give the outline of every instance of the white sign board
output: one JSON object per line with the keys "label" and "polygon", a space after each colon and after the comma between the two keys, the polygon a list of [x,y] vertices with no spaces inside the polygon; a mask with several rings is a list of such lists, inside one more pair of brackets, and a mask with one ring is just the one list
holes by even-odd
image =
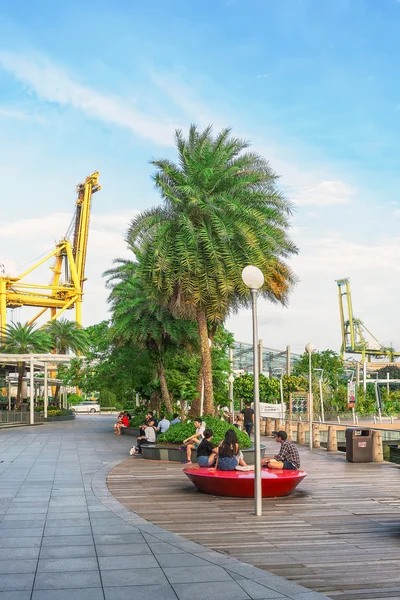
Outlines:
{"label": "white sign board", "polygon": [[268,418],[266,417],[277,419],[281,418],[285,418],[286,410],[286,405],[282,404],[262,403],[260,401],[260,416],[264,418]]}

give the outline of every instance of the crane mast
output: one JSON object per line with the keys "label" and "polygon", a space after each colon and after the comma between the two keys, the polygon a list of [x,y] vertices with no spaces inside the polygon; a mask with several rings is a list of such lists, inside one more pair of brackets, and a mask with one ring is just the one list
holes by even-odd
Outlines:
{"label": "crane mast", "polygon": [[[75,308],[77,324],[81,324],[82,318],[81,309],[85,276],[85,268],[91,207],[92,195],[101,189],[98,182],[99,172],[94,172],[77,186],[77,196],[72,243],[69,238],[68,234],[59,242],[53,250],[27,270],[17,277],[0,276],[0,321],[1,331],[4,332],[7,323],[6,318],[6,309],[26,306],[37,307],[41,309],[28,323],[33,323],[48,310],[50,310],[50,320],[55,320],[68,309]],[[50,283],[45,285],[41,284],[26,283],[25,278],[53,258],[55,263],[50,267],[52,274]]]}

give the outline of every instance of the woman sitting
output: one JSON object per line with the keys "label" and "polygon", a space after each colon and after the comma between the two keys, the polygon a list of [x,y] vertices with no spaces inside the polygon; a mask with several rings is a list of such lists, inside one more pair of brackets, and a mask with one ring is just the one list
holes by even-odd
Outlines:
{"label": "woman sitting", "polygon": [[123,413],[122,417],[118,420],[117,424],[114,425],[115,433],[117,435],[121,435],[121,429],[127,427],[129,427],[129,418],[127,413]]}
{"label": "woman sitting", "polygon": [[223,440],[219,445],[217,458],[215,468],[225,471],[234,471],[238,465],[243,466],[247,466],[239,447],[237,435],[234,429],[228,429]]}

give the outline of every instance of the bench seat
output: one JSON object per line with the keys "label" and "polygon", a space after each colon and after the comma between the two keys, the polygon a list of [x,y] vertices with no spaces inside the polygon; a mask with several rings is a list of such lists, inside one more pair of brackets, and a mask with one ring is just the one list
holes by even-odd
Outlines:
{"label": "bench seat", "polygon": [[[222,470],[211,471],[207,468],[197,467],[188,467],[183,470],[186,475],[201,492],[218,496],[241,497],[254,497],[254,471],[220,471]],[[279,497],[289,495],[302,480],[306,477],[307,473],[301,470],[279,470],[262,468],[261,472],[262,478],[262,495],[264,498],[269,497]]]}

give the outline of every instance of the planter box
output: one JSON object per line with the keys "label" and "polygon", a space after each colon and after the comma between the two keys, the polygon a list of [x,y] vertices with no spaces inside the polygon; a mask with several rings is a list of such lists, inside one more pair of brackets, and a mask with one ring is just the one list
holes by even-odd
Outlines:
{"label": "planter box", "polygon": [[[179,448],[172,446],[150,445],[142,445],[142,452],[143,458],[150,460],[157,460],[179,462],[186,460],[186,451],[177,449]],[[254,464],[254,448],[248,448],[242,450],[245,462],[248,464]],[[266,446],[261,445],[261,458],[265,457]],[[192,462],[197,462],[197,455],[196,451],[192,451]]]}
{"label": "planter box", "polygon": [[48,417],[45,419],[43,419],[47,422],[51,422],[64,421],[73,420],[75,419],[75,415],[68,415],[66,416],[62,416]]}
{"label": "planter box", "polygon": [[124,434],[133,436],[137,437],[140,435],[139,428],[129,427],[124,427],[126,428],[121,428],[121,432]]}

